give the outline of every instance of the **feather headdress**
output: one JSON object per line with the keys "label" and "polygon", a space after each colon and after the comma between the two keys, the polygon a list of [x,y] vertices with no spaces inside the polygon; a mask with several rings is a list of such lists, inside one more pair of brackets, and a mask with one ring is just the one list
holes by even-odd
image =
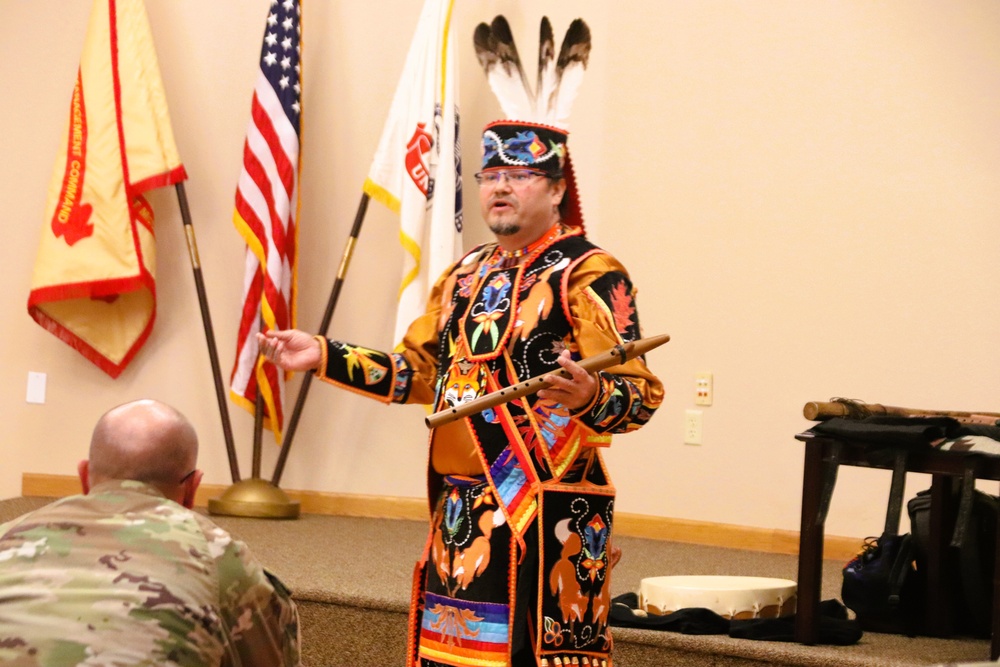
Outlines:
{"label": "feather headdress", "polygon": [[480,23],[474,31],[474,44],[477,56],[491,87],[507,117],[567,129],[569,114],[581,84],[591,49],[591,33],[583,19],[575,19],[568,28],[557,56],[552,28],[547,16],[541,19],[536,85],[533,91],[521,62],[508,22],[504,16],[498,14],[490,24]]}
{"label": "feather headdress", "polygon": [[508,21],[501,15],[497,15],[490,24],[480,23],[474,31],[474,46],[480,63],[508,121],[498,121],[488,125],[483,136],[483,171],[514,166],[529,167],[566,180],[566,195],[560,208],[562,223],[583,230],[583,218],[572,165],[567,147],[569,114],[578,92],[589,57],[591,46],[590,30],[582,19],[576,19],[569,26],[557,56],[552,28],[547,16],[541,19],[536,83],[533,91],[521,62]]}

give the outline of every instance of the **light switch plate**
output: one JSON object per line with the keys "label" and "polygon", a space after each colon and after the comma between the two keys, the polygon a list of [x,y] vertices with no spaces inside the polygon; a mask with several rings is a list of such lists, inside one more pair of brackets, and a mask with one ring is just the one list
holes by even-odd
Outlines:
{"label": "light switch plate", "polygon": [[47,374],[39,372],[29,372],[28,375],[26,397],[26,402],[34,404],[44,404],[46,397],[46,386]]}

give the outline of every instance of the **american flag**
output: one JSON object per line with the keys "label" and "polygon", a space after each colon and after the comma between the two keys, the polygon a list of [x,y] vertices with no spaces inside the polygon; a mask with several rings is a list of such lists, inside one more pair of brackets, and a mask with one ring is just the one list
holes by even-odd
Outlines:
{"label": "american flag", "polygon": [[295,323],[299,149],[301,110],[301,73],[300,64],[301,8],[299,0],[271,0],[264,36],[243,155],[243,166],[238,182],[235,200],[234,223],[247,244],[243,307],[237,342],[237,353],[231,380],[231,398],[253,413],[257,389],[261,390],[266,409],[265,422],[280,443],[283,417],[284,374],[259,355],[256,333],[261,330],[294,328]]}

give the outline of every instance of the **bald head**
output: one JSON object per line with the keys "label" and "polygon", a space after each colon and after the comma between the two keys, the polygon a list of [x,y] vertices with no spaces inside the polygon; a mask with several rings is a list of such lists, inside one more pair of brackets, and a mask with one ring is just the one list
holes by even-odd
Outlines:
{"label": "bald head", "polygon": [[198,448],[197,436],[191,423],[174,408],[160,402],[146,399],[132,402],[114,408],[103,415],[96,425],[92,436],[89,455],[89,474],[92,485],[111,479],[140,481],[162,488],[176,486],[184,476],[196,467]]}

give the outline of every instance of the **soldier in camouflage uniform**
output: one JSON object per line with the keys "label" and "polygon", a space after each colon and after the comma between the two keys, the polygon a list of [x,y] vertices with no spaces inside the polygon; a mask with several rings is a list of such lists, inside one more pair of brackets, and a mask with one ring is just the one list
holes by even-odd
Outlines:
{"label": "soldier in camouflage uniform", "polygon": [[62,499],[0,527],[0,663],[20,667],[159,665],[195,666],[240,665],[281,666],[300,665],[297,611],[285,586],[262,568],[247,547],[206,518],[190,510],[202,473],[196,469],[197,439],[191,424],[171,407],[148,399],[119,406],[103,416],[95,429],[88,459],[78,467],[85,494]]}

